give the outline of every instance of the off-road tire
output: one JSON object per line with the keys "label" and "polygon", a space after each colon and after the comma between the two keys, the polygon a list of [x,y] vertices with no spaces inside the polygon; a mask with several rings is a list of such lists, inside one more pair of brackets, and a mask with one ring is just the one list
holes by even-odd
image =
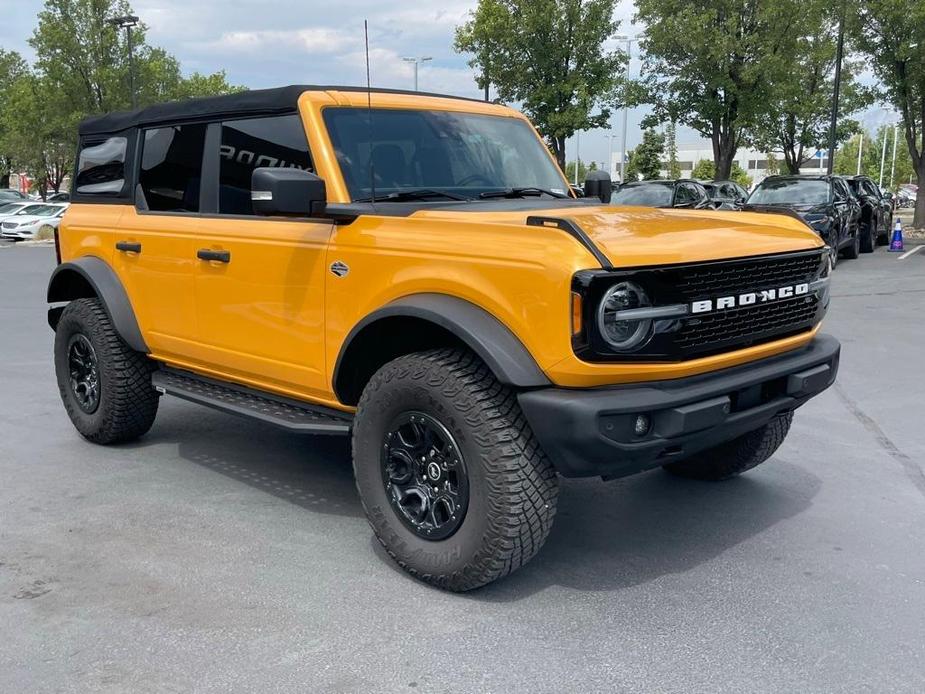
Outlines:
{"label": "off-road tire", "polygon": [[[500,383],[478,357],[463,350],[441,349],[406,355],[390,362],[377,371],[364,390],[357,409],[353,433],[353,463],[357,486],[366,515],[379,542],[400,567],[415,577],[440,588],[459,592],[474,589],[507,575],[524,565],[542,546],[553,524],[559,486],[554,469],[538,444],[520,408],[514,392]],[[462,524],[448,538],[435,541],[422,538],[403,523],[386,494],[381,471],[381,452],[389,423],[402,412],[417,411],[437,419],[454,436],[468,469],[469,501]]]}
{"label": "off-road tire", "polygon": [[861,241],[860,239],[861,231],[859,227],[852,237],[851,244],[844,248],[842,254],[845,259],[857,259],[859,256],[861,248]]}
{"label": "off-road tire", "polygon": [[[82,436],[91,442],[104,445],[132,441],[143,435],[151,428],[157,413],[159,396],[151,384],[151,375],[156,366],[145,354],[132,350],[116,332],[106,310],[98,299],[76,299],[65,307],[56,329],[54,351],[56,375],[60,393],[64,406],[74,426]],[[100,390],[98,407],[91,413],[85,412],[79,405],[70,384],[69,365],[69,343],[74,334],[82,334],[89,340],[95,352],[98,366]]]}
{"label": "off-road tire", "polygon": [[708,481],[721,481],[735,477],[753,468],[767,460],[774,453],[784,440],[789,430],[793,416],[793,412],[777,417],[762,427],[725,443],[698,453],[687,459],[663,466],[665,470],[680,477]]}
{"label": "off-road tire", "polygon": [[868,224],[863,229],[860,238],[860,253],[872,253],[876,245],[876,224],[874,219],[872,218]]}

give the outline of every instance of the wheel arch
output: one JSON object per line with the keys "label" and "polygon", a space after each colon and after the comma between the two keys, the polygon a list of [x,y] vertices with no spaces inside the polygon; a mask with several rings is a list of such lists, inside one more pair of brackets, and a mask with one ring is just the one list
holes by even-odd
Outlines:
{"label": "wheel arch", "polygon": [[[58,265],[50,278],[47,291],[47,301],[51,304],[58,304],[82,298],[96,298],[100,300],[119,336],[134,350],[145,353],[150,352],[144,340],[126,290],[113,269],[103,260],[94,256],[85,256],[75,260]],[[48,323],[55,330],[64,307],[52,306],[48,313]]]}
{"label": "wheel arch", "polygon": [[500,382],[520,388],[536,388],[552,385],[531,354],[511,330],[489,312],[468,301],[447,295],[426,293],[413,295],[396,300],[369,314],[352,329],[343,343],[337,358],[333,375],[333,391],[343,404],[356,405],[366,384],[375,372],[386,363],[404,354],[439,347],[465,347],[478,355],[492,371]]}

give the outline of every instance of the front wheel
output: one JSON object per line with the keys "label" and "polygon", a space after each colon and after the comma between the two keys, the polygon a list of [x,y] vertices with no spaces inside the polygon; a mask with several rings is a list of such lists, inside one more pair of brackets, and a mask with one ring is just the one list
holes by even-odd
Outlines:
{"label": "front wheel", "polygon": [[860,228],[857,228],[851,238],[851,243],[844,249],[843,254],[846,259],[856,259],[859,257],[861,249],[861,235]]}
{"label": "front wheel", "polygon": [[789,430],[793,416],[792,412],[777,417],[762,427],[730,441],[696,454],[690,458],[663,466],[670,473],[682,477],[707,481],[719,481],[729,479],[755,467],[770,458],[784,440]]}
{"label": "front wheel", "polygon": [[105,308],[98,299],[76,299],[66,306],[56,328],[54,351],[56,376],[62,401],[73,424],[81,435],[93,443],[108,444],[131,441],[141,436],[151,428],[157,412],[159,396],[151,384],[151,374],[155,367],[147,356],[131,349],[116,332]]}
{"label": "front wheel", "polygon": [[482,361],[467,351],[444,349],[406,355],[384,365],[369,382],[358,405],[353,434],[353,460],[358,491],[373,532],[390,556],[406,571],[427,583],[453,591],[465,591],[487,584],[520,568],[541,548],[551,528],[556,508],[558,485],[554,469],[538,445],[522,413],[514,393],[498,382]]}

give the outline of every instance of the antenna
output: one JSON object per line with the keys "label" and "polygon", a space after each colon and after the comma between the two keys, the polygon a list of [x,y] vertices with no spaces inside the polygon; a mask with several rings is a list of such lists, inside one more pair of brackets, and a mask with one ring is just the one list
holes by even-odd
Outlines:
{"label": "antenna", "polygon": [[368,124],[369,156],[370,200],[375,212],[376,197],[375,186],[375,177],[373,159],[373,116],[371,104],[371,93],[370,70],[368,30],[368,21],[364,19],[365,56],[366,62],[367,92]]}

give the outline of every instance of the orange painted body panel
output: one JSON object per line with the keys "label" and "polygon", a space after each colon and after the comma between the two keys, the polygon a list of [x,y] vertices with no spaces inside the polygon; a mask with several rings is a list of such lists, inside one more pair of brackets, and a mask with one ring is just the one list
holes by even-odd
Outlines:
{"label": "orange painted body panel", "polygon": [[[140,213],[130,206],[74,204],[65,215],[61,232],[63,260],[94,254],[110,263],[126,286],[145,339],[156,359],[215,376],[345,409],[337,401],[332,384],[334,366],[348,333],[366,316],[397,298],[420,293],[443,293],[479,305],[506,325],[522,342],[553,383],[570,388],[682,377],[725,368],[793,349],[811,340],[816,331],[750,348],[679,363],[586,363],[573,354],[570,335],[570,288],[574,272],[599,267],[591,253],[563,230],[525,226],[529,211],[422,210],[405,217],[364,214],[350,224],[276,219]],[[804,250],[823,245],[818,236],[789,217],[760,214],[595,206],[543,209],[541,215],[568,217],[580,225],[616,267],[654,266]],[[323,124],[323,109],[332,106],[366,107],[366,94],[351,92],[306,92],[298,101],[317,173],[326,180],[329,202],[349,202],[349,195]],[[373,93],[373,107],[455,110],[516,118],[521,114],[499,105],[443,98]],[[197,249],[230,250],[233,261],[227,265],[197,260]],[[113,253],[117,240],[138,241],[145,247],[141,255]],[[345,263],[351,271],[341,278],[327,270],[335,260]]]}

